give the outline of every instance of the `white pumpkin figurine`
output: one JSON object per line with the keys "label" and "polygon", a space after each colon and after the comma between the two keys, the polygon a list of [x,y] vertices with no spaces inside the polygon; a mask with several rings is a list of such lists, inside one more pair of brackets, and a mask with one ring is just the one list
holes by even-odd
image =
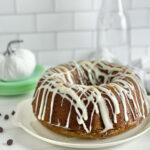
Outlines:
{"label": "white pumpkin figurine", "polygon": [[35,68],[36,64],[35,56],[34,55],[30,50],[24,49],[14,49],[12,48],[12,44],[20,43],[24,41],[20,40],[13,40],[15,41],[10,41],[8,44],[6,52],[2,54],[1,52],[0,57],[0,80],[7,81],[11,81],[24,79],[25,78],[32,74]]}

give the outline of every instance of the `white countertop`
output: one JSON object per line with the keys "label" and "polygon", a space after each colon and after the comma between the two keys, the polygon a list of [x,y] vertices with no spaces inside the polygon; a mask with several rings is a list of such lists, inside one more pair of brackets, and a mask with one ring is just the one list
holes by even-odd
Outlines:
{"label": "white countertop", "polygon": [[[13,125],[11,121],[13,116],[11,114],[12,110],[15,110],[15,108],[20,101],[27,99],[31,97],[32,97],[32,93],[30,93],[25,95],[19,96],[10,96],[4,97],[0,96],[0,114],[1,112],[2,116],[0,116],[0,127],[2,127],[4,128],[4,132],[2,133],[0,133],[0,150],[67,150],[66,148],[55,146],[41,141],[31,136],[21,129],[14,126]],[[150,150],[150,131],[148,132],[139,138],[127,144],[122,145],[117,147],[113,147],[105,150],[146,150]],[[8,139],[12,139],[14,140],[14,144],[10,146],[6,145],[6,143]],[[5,114],[9,114],[10,118],[9,120],[4,120],[4,116]],[[68,150],[70,150],[70,148],[68,149]]]}

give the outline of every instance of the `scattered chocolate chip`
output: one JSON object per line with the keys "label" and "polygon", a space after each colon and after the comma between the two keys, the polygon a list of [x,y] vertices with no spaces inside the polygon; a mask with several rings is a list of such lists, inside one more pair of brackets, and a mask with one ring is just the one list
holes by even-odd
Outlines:
{"label": "scattered chocolate chip", "polygon": [[11,114],[14,115],[15,115],[15,111],[13,110]]}
{"label": "scattered chocolate chip", "polygon": [[9,119],[9,115],[6,114],[4,117],[5,120],[8,120]]}
{"label": "scattered chocolate chip", "polygon": [[2,116],[1,112],[0,115],[1,116]]}
{"label": "scattered chocolate chip", "polygon": [[13,144],[13,140],[12,139],[8,139],[7,141],[7,145],[12,145]]}
{"label": "scattered chocolate chip", "polygon": [[1,126],[0,128],[0,133],[4,132],[3,131],[3,128]]}

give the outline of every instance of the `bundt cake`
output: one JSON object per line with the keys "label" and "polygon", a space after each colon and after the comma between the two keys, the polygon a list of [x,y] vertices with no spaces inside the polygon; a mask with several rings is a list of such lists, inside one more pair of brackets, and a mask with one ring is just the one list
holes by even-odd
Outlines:
{"label": "bundt cake", "polygon": [[43,75],[39,81],[36,89],[34,94],[33,103],[32,101],[33,111],[35,116],[40,122],[43,125],[54,132],[70,136],[82,138],[104,138],[117,135],[137,126],[148,115],[149,111],[148,101],[147,98],[147,94],[143,85],[140,78],[133,72],[129,68],[112,63],[107,62],[99,60],[93,61],[87,61],[71,62],[67,64],[58,65],[47,70]]}

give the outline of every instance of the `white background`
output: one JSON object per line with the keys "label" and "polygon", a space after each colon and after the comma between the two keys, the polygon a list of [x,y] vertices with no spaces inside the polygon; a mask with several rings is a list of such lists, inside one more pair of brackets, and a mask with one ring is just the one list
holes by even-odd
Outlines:
{"label": "white background", "polygon": [[[6,48],[6,43],[10,40],[18,38],[22,39],[25,41],[22,47],[32,49],[36,55],[38,62],[47,65],[51,65],[60,63],[68,61],[74,59],[74,60],[86,58],[95,48],[95,29],[96,23],[97,11],[101,3],[101,0],[0,0],[0,51],[4,51]],[[142,56],[146,55],[150,55],[150,0],[125,0],[127,5],[130,18],[131,25],[132,45],[132,60]],[[120,50],[116,50],[114,53],[125,61],[128,55],[127,52],[121,52]]]}

